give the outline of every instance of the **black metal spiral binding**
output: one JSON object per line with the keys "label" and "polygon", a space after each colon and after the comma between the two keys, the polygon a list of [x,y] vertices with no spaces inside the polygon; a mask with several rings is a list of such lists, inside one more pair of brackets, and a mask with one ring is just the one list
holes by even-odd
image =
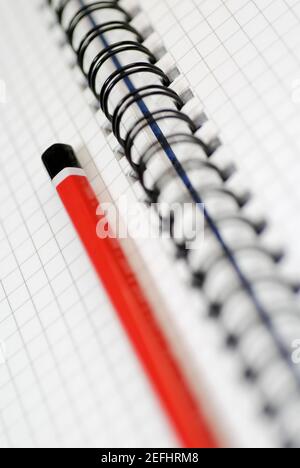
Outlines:
{"label": "black metal spiral binding", "polygon": [[[170,197],[179,202],[191,201],[191,197],[182,184],[172,190],[178,179],[174,170],[170,165],[164,168],[155,180],[148,174],[151,164],[161,160],[159,154],[167,143],[172,148],[181,148],[183,144],[190,145],[192,154],[181,161],[182,166],[191,179],[201,179],[214,181],[200,184],[196,180],[195,185],[212,217],[218,230],[224,234],[237,260],[243,264],[255,291],[269,310],[271,324],[281,321],[287,316],[294,318],[297,314],[293,296],[298,288],[282,279],[275,271],[275,265],[281,261],[282,253],[269,251],[261,245],[259,240],[266,224],[252,222],[244,216],[241,210],[247,203],[248,198],[235,193],[226,184],[232,172],[226,168],[221,168],[214,158],[220,149],[218,145],[205,143],[199,135],[199,126],[183,111],[184,103],[180,96],[170,88],[171,80],[157,65],[156,57],[144,44],[144,37],[131,23],[132,18],[118,1],[96,1],[82,7],[74,0],[48,0],[48,4],[54,8],[59,22],[63,24],[65,11],[71,2],[78,5],[77,11],[69,20],[65,31],[69,42],[77,56],[78,64],[87,80],[90,88],[110,122],[114,133],[150,202],[170,202]],[[229,348],[238,349],[243,363],[243,375],[251,382],[255,381],[263,396],[265,402],[263,406],[265,414],[276,421],[285,446],[300,446],[300,422],[290,428],[285,416],[290,410],[290,406],[299,407],[300,390],[291,373],[289,382],[268,387],[264,386],[264,377],[275,363],[281,362],[283,356],[273,347],[258,369],[247,354],[245,344],[254,329],[261,331],[262,348],[270,350],[268,333],[255,313],[247,295],[237,278],[233,278],[228,269],[228,275],[223,275],[220,284],[216,283],[217,272],[225,267],[226,254],[210,231],[206,225],[205,256],[188,249],[184,241],[174,240],[178,256],[184,259],[191,272],[194,286],[203,290],[210,304],[210,315],[218,319],[226,333],[226,343]],[[150,124],[176,120],[179,126],[186,126],[186,131],[175,131],[164,137],[164,141],[151,141],[143,153],[134,157],[132,153],[136,140]],[[79,24],[93,13],[105,10],[110,9],[123,15],[124,19],[101,23],[96,21],[81,39],[78,48],[74,48],[74,38]],[[124,91],[123,97],[112,111],[109,105],[111,94],[119,83],[147,73],[160,82]],[[139,104],[154,96],[170,100],[170,108],[158,108],[140,117],[126,130],[125,115]],[[114,31],[122,31],[132,35],[132,40],[126,39],[109,44],[105,44],[85,70],[85,60],[88,49],[98,36],[107,35]],[[98,93],[97,82],[103,68],[110,60],[115,61],[125,52],[136,52],[139,60],[119,67],[106,78]],[[236,302],[238,298],[244,300],[250,327],[244,329],[244,315],[236,313]],[[279,304],[273,304],[268,293],[272,285],[280,296]],[[288,349],[292,333],[286,326],[282,333]],[[262,269],[254,271],[251,261],[254,257]],[[170,209],[171,235],[176,221]],[[294,328],[300,337],[300,319]],[[163,225],[165,215],[159,214]],[[235,239],[233,232],[240,233]]]}
{"label": "black metal spiral binding", "polygon": [[[124,41],[115,44],[112,46],[101,51],[95,58],[90,68],[87,76],[90,88],[94,91],[95,96],[99,99],[99,96],[97,95],[95,87],[96,83],[96,78],[98,73],[106,61],[112,58],[116,54],[121,52],[125,52],[134,51],[141,52],[149,57],[150,63],[154,64],[156,60],[153,54],[145,47],[141,44],[131,41]],[[80,45],[79,52],[79,59],[78,61],[79,65],[84,72],[83,67],[84,54],[90,42],[85,44],[85,46]],[[127,30],[131,32],[135,33],[134,28],[128,26]]]}
{"label": "black metal spiral binding", "polygon": [[[126,21],[123,27],[127,27],[129,22],[131,18],[124,9],[123,9],[115,2],[111,2],[99,1],[97,2],[93,2],[79,9],[71,21],[66,32],[69,41],[73,46],[73,36],[76,29],[79,24],[85,17],[89,16],[93,13],[101,11],[101,10],[111,8],[120,12],[124,14]],[[91,30],[92,34],[96,29],[97,32],[97,26]]]}
{"label": "black metal spiral binding", "polygon": [[[105,114],[108,120],[112,121],[114,116],[110,114],[108,108],[108,104],[110,95],[114,88],[119,82],[136,74],[146,73],[150,73],[158,76],[161,80],[162,84],[166,87],[171,84],[167,76],[161,69],[150,63],[138,62],[133,64],[127,65],[118,70],[111,74],[104,84],[101,90],[99,98],[100,104],[102,110]],[[133,92],[130,92],[131,97]]]}
{"label": "black metal spiral binding", "polygon": [[183,102],[176,92],[172,90],[161,85],[148,85],[148,86],[140,88],[128,95],[119,103],[114,112],[112,119],[112,125],[114,134],[121,146],[125,147],[126,143],[124,139],[122,139],[121,134],[121,125],[124,115],[129,109],[132,105],[136,104],[139,100],[143,100],[151,96],[164,96],[169,98],[173,100],[175,104],[178,111],[182,110]]}

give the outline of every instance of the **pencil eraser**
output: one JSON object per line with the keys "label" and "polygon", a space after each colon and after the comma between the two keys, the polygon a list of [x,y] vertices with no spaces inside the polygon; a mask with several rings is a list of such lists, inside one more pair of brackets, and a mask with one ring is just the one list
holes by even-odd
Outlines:
{"label": "pencil eraser", "polygon": [[63,170],[67,168],[82,168],[78,160],[72,147],[68,145],[64,144],[55,144],[47,149],[42,156],[42,160],[48,172],[51,179],[53,179]]}

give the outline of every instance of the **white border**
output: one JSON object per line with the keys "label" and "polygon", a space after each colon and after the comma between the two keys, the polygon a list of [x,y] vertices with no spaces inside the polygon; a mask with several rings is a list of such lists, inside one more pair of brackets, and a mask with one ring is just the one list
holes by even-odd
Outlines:
{"label": "white border", "polygon": [[71,176],[77,176],[86,177],[86,175],[83,169],[79,168],[64,168],[59,174],[53,178],[52,182],[55,188],[56,188],[67,178]]}

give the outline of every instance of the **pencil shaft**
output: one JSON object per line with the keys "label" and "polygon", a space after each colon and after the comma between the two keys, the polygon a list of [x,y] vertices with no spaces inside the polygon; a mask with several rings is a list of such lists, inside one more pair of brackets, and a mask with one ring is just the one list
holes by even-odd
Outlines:
{"label": "pencil shaft", "polygon": [[217,447],[216,440],[208,424],[188,386],[148,303],[135,275],[126,258],[118,240],[109,237],[99,238],[97,234],[97,224],[103,220],[97,212],[99,203],[86,177],[70,176],[57,186],[57,190],[103,285],[117,313],[144,368],[182,443],[186,447]]}

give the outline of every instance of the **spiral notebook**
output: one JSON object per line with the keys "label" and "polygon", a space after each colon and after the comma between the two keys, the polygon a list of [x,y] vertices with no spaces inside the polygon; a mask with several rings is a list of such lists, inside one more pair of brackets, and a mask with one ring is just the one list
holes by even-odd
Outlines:
{"label": "spiral notebook", "polygon": [[204,235],[193,244],[184,238],[162,239],[134,236],[137,225],[132,227],[132,238],[123,243],[191,387],[205,409],[224,446],[253,447],[298,447],[300,443],[300,366],[293,361],[293,347],[300,338],[299,298],[298,197],[300,139],[298,135],[300,38],[299,2],[211,0],[106,1],[59,0],[46,2],[17,0],[0,6],[1,79],[0,230],[1,365],[0,370],[0,442],[3,447],[25,446],[172,447],[179,443],[100,286],[41,166],[40,155],[49,145],[61,139],[74,146],[100,198],[115,202],[126,225],[129,213],[118,202],[125,198],[129,207],[141,206],[140,219],[149,224],[149,209],[163,224],[171,219],[172,233],[190,220],[171,216],[167,206],[192,202],[201,216]]}

